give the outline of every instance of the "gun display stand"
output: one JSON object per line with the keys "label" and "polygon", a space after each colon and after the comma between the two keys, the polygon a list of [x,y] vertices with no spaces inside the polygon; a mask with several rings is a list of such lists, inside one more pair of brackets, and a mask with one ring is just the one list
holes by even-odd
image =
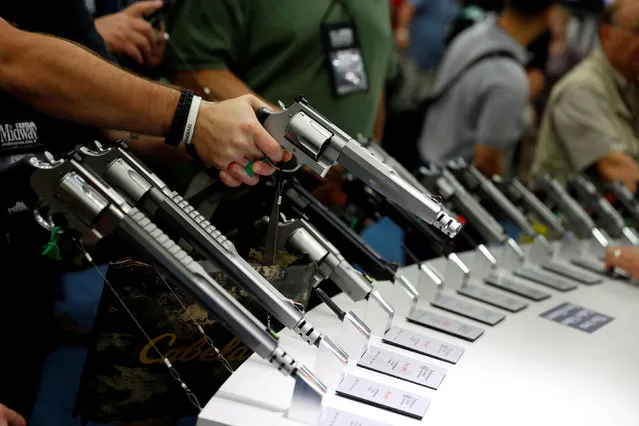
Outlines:
{"label": "gun display stand", "polygon": [[499,266],[504,269],[510,270],[514,270],[523,265],[526,258],[526,254],[518,243],[511,238],[509,238],[504,245],[501,260]]}
{"label": "gun display stand", "polygon": [[302,366],[295,377],[295,384],[290,405],[286,413],[286,417],[292,420],[311,425],[317,424],[322,412],[322,400],[327,391],[323,384],[316,381],[313,375],[306,367]]}
{"label": "gun display stand", "polygon": [[367,302],[365,318],[365,322],[368,326],[372,334],[382,336],[391,328],[395,312],[394,308],[382,297],[378,290],[374,289],[370,294]]}
{"label": "gun display stand", "polygon": [[[566,264],[567,261],[581,267],[592,270],[592,268],[588,268],[587,264],[597,262],[596,256],[603,256],[610,240],[606,233],[595,227],[591,232],[591,236],[587,242],[582,242],[571,232],[567,232],[564,236],[552,259],[544,264],[543,268],[547,270],[580,283],[588,285],[592,285],[602,282],[600,278],[591,273]],[[584,243],[588,249],[584,251]]]}
{"label": "gun display stand", "polygon": [[330,336],[324,335],[321,339],[317,353],[314,371],[319,380],[328,387],[334,389],[338,383],[342,373],[345,369],[348,363],[349,356]]}
{"label": "gun display stand", "polygon": [[352,359],[360,359],[368,347],[372,333],[370,328],[354,313],[351,311],[344,316],[340,338],[340,345],[349,355]]}
{"label": "gun display stand", "polygon": [[[401,319],[408,316],[415,311],[419,302],[420,294],[416,287],[403,275],[395,276],[393,283],[393,289],[392,302],[397,314]],[[409,299],[409,303],[407,305],[400,300],[407,298]]]}

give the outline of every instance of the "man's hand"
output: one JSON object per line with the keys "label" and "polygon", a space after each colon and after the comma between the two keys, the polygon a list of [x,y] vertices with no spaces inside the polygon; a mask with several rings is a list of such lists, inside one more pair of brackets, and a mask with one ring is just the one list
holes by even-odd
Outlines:
{"label": "man's hand", "polygon": [[2,404],[0,404],[0,426],[26,426],[27,424],[25,419],[21,415],[5,406]]}
{"label": "man's hand", "polygon": [[619,268],[626,272],[634,279],[639,279],[639,249],[634,247],[626,247],[616,246],[616,247],[607,248],[605,260],[606,268],[611,271],[615,268]]}
{"label": "man's hand", "polygon": [[162,33],[158,35],[149,22],[145,21],[144,16],[154,12],[163,6],[163,1],[138,1],[120,12],[102,17],[95,20],[97,30],[104,40],[110,52],[129,56],[139,64],[146,64],[150,66],[156,66],[162,59],[164,53],[165,41]]}
{"label": "man's hand", "polygon": [[[220,177],[227,186],[236,187],[242,184],[255,185],[259,180],[258,175],[267,176],[275,172],[275,167],[261,160],[268,156],[272,164],[292,159],[292,154],[284,151],[280,145],[264,128],[257,119],[255,112],[260,107],[268,108],[268,105],[252,95],[245,95],[240,97],[218,103],[202,102],[199,112],[194,132],[193,141],[197,154],[207,167],[214,166],[220,170]],[[251,161],[255,161],[252,167],[255,174],[250,178],[244,168]]]}

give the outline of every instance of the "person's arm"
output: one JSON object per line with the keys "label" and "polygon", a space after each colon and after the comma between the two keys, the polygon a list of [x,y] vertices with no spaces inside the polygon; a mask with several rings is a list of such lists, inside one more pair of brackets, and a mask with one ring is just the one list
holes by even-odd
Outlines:
{"label": "person's arm", "polygon": [[549,118],[554,126],[562,147],[569,156],[570,161],[577,171],[581,172],[593,166],[600,176],[606,181],[621,180],[631,191],[636,192],[639,176],[639,168],[636,163],[625,151],[626,144],[615,125],[616,119],[616,113],[609,105],[604,95],[589,87],[580,86],[569,89],[558,101],[553,111],[548,111]]}
{"label": "person's arm", "polygon": [[384,128],[386,116],[386,101],[385,94],[386,93],[382,92],[378,105],[377,112],[374,129],[374,137],[377,143],[381,143],[383,139],[384,132]]}
{"label": "person's arm", "polygon": [[208,70],[202,70],[193,72],[189,71],[181,71],[174,74],[173,82],[177,85],[195,90],[202,90],[198,87],[195,87],[194,82],[196,81],[210,89],[210,98],[218,100],[225,100],[230,99],[247,94],[250,94],[259,98],[266,103],[269,103],[270,108],[278,111],[279,107],[270,103],[251,90],[246,84],[230,71],[226,69],[212,69]]}
{"label": "person's arm", "polygon": [[82,48],[64,40],[18,30],[0,18],[0,90],[5,92],[53,116],[97,127],[126,129],[130,131],[161,136],[168,131],[180,94],[177,90],[151,83],[121,70]]}
{"label": "person's arm", "polygon": [[2,404],[0,404],[0,426],[26,426],[26,421],[21,415]]}
{"label": "person's arm", "polygon": [[396,18],[397,16],[397,22],[394,34],[395,42],[400,49],[405,49],[409,47],[410,43],[410,28],[416,12],[416,7],[415,2],[419,2],[422,0],[405,0],[398,8]]}
{"label": "person's arm", "polygon": [[542,70],[537,68],[527,69],[527,73],[529,84],[529,100],[534,103],[538,98],[544,90],[546,82],[545,76]]}
{"label": "person's arm", "polygon": [[618,268],[626,272],[634,279],[639,279],[639,250],[635,247],[629,247],[615,246],[607,249],[606,251],[605,262],[607,270],[612,270]]}
{"label": "person's arm", "polygon": [[[53,37],[20,31],[0,18],[0,89],[50,115],[92,126],[110,129],[121,129],[131,132],[163,137],[168,131],[180,96],[179,90],[150,82],[126,72],[72,43]],[[274,163],[291,158],[257,121],[255,109],[269,106],[250,95],[219,103],[202,102],[193,134],[193,145],[199,157],[207,167],[214,166],[219,169],[222,180],[229,186],[237,186],[243,182],[252,185],[257,183],[259,175],[271,175],[275,169],[262,161],[258,161],[253,167],[256,175],[250,178],[243,168],[250,160],[260,160],[267,155]]]}
{"label": "person's arm", "polygon": [[134,153],[148,164],[161,165],[167,165],[185,162],[191,159],[182,143],[177,148],[164,143],[164,138],[155,136],[143,135],[124,131],[112,130],[104,130],[105,138],[112,142],[123,140]]}
{"label": "person's arm", "polygon": [[489,84],[482,95],[480,110],[475,137],[476,142],[474,147],[473,160],[476,167],[487,176],[502,175],[506,169],[504,154],[514,149],[524,131],[523,115],[528,101],[528,91],[524,84],[520,85],[497,81]]}

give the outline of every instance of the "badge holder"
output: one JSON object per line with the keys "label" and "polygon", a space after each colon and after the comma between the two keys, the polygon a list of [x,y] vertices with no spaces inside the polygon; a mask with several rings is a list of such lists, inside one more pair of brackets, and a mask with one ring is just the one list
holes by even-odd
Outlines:
{"label": "badge holder", "polygon": [[576,235],[572,232],[568,230],[563,236],[559,244],[558,249],[554,252],[553,260],[558,260],[561,258],[566,259],[570,259],[576,256],[580,256],[582,251],[582,241],[578,239]]}
{"label": "badge holder", "polygon": [[[333,0],[322,19],[321,28],[322,40],[327,66],[330,72],[332,83],[333,95],[337,98],[356,93],[367,92],[370,88],[364,59],[354,18],[350,12],[347,3],[343,0]],[[338,3],[344,13],[348,15],[348,19],[329,23],[330,14]]]}
{"label": "badge holder", "polygon": [[306,367],[302,365],[295,376],[295,384],[290,405],[286,413],[286,417],[292,420],[306,424],[316,425],[322,413],[322,401],[327,389],[323,383]]}
{"label": "badge holder", "polygon": [[394,308],[382,297],[378,290],[374,289],[370,294],[367,303],[366,309],[365,322],[368,326],[372,334],[379,336],[383,336],[391,327],[395,312]]}

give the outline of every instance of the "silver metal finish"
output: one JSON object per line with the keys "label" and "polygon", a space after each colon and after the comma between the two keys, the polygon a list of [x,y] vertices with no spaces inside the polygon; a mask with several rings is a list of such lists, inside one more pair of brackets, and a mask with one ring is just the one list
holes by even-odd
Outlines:
{"label": "silver metal finish", "polygon": [[303,99],[294,103],[284,111],[270,114],[264,122],[264,127],[285,149],[293,153],[298,163],[307,166],[323,177],[333,165],[338,162],[366,184],[390,200],[401,205],[427,223],[436,227],[451,238],[458,233],[462,225],[445,211],[440,203],[427,194],[417,189],[400,176],[396,170],[386,164],[378,157],[332,123],[311,107]]}
{"label": "silver metal finish", "polygon": [[204,217],[176,192],[169,189],[165,183],[128,152],[122,148],[113,149],[96,152],[85,148],[81,150],[83,163],[101,172],[103,177],[109,184],[127,194],[129,198],[141,208],[151,214],[161,209],[173,225],[183,230],[183,237],[191,244],[208,260],[216,264],[236,279],[239,285],[254,295],[262,305],[278,319],[286,327],[292,330],[307,343],[317,345],[321,337],[320,331],[304,318],[304,314],[286,298],[238,254],[233,244]]}
{"label": "silver metal finish", "polygon": [[474,256],[474,260],[472,270],[472,274],[473,276],[482,278],[490,273],[494,269],[498,268],[498,261],[489,249],[484,245],[480,243],[477,247],[477,250]]}
{"label": "silver metal finish", "polygon": [[315,228],[304,219],[296,219],[279,224],[278,237],[278,246],[282,247],[287,246],[298,252],[307,254],[318,266],[320,275],[318,281],[330,278],[354,301],[364,300],[372,290],[371,284],[360,272],[356,270],[347,262],[339,251]]}
{"label": "silver metal finish", "polygon": [[513,239],[509,238],[504,246],[500,266],[505,269],[516,269],[522,265],[526,258],[525,253],[519,244]]}
{"label": "silver metal finish", "polygon": [[469,268],[459,257],[456,253],[452,253],[448,256],[448,260],[446,270],[447,282],[455,288],[461,288],[466,287],[469,283],[471,272]]}

